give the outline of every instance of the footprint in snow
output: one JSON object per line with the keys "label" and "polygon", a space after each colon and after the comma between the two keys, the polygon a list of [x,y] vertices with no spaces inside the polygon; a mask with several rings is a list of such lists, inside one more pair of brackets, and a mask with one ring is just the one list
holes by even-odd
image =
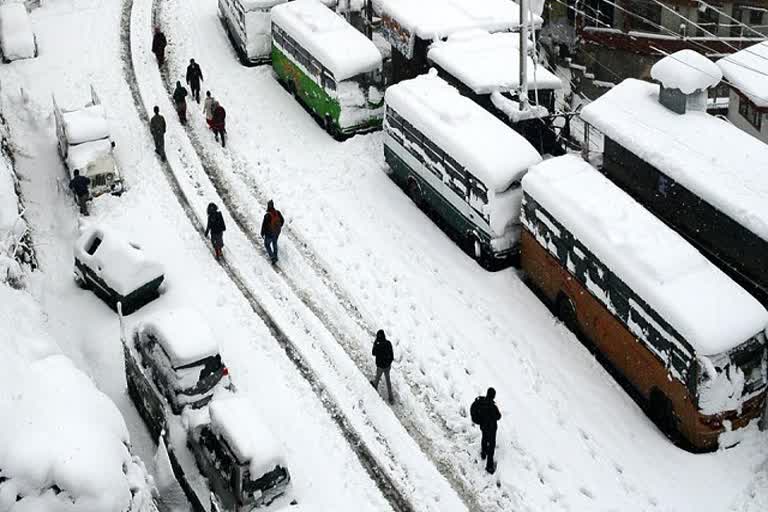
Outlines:
{"label": "footprint in snow", "polygon": [[586,497],[590,499],[594,500],[594,495],[590,490],[585,487],[581,487],[579,490],[580,493]]}

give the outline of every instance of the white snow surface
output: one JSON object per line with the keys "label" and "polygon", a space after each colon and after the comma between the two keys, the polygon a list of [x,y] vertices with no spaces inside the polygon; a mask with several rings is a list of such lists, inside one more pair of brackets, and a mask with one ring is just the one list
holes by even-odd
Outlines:
{"label": "white snow surface", "polygon": [[768,108],[768,41],[764,41],[717,60],[717,64],[722,71],[724,77],[750,99],[758,107]]}
{"label": "white snow surface", "polygon": [[68,168],[74,170],[76,169],[81,170],[81,174],[87,175],[88,166],[99,159],[110,155],[112,151],[111,141],[108,139],[102,139],[100,140],[93,140],[89,142],[84,142],[70,147],[67,154],[67,162]]}
{"label": "white snow surface", "polygon": [[155,337],[171,359],[171,363],[175,368],[192,364],[219,353],[218,343],[204,317],[200,311],[187,307],[168,308],[152,315],[137,326],[140,335],[151,335]]}
{"label": "white snow surface", "polygon": [[74,145],[107,138],[110,135],[109,126],[107,122],[105,111],[102,105],[99,104],[95,105],[89,105],[79,109],[64,111],[62,113],[66,138],[69,143]]}
{"label": "white snow surface", "polygon": [[[163,275],[164,270],[162,265],[146,255],[138,245],[125,239],[113,229],[103,225],[93,225],[85,229],[74,245],[74,255],[92,270],[120,295],[126,296],[142,286]],[[96,237],[101,238],[101,243],[92,256],[86,252],[90,244]]]}
{"label": "white snow surface", "polygon": [[[506,92],[515,91],[520,87],[520,55],[519,34],[509,33],[491,33],[473,30],[468,33],[457,33],[449,37],[447,41],[439,41],[434,43],[428,53],[428,59],[461,81],[478,94],[486,94],[496,91]],[[562,85],[560,79],[540,64],[534,69],[534,60],[529,55],[527,59],[527,83],[530,89],[560,89]]]}
{"label": "white snow surface", "polygon": [[658,102],[659,85],[628,78],[582,109],[581,118],[615,141],[763,239],[768,240],[768,173],[768,145],[751,136],[729,123],[703,112],[691,112],[681,115],[669,110]]}
{"label": "white snow surface", "polygon": [[0,5],[0,45],[2,45],[3,56],[8,60],[14,60],[32,58],[35,56],[35,39],[30,18],[24,3],[18,2],[11,2]]}
{"label": "white snow surface", "polygon": [[288,468],[284,455],[285,449],[266,425],[260,414],[247,398],[239,397],[228,397],[213,400],[209,406],[212,429],[224,438],[235,453],[240,462],[249,464],[251,478],[255,480],[276,467]]}
{"label": "white snow surface", "polygon": [[705,90],[718,84],[722,79],[722,73],[719,67],[710,59],[691,49],[685,49],[666,56],[651,67],[651,77],[661,83],[665,88],[681,90],[685,94],[690,94],[698,90]]}
{"label": "white snow surface", "polygon": [[[400,26],[424,40],[435,40],[447,37],[453,33],[470,29],[483,29],[493,33],[518,29],[520,25],[520,9],[518,4],[509,0],[379,0],[379,9],[383,15],[396,19]],[[531,19],[536,27],[541,26],[542,19],[534,14]]]}
{"label": "white snow surface", "polygon": [[340,16],[317,0],[295,0],[272,8],[272,21],[285,30],[307,51],[329,69],[337,81],[344,81],[357,75],[379,69],[382,65],[382,57],[375,44],[359,32]]}
{"label": "white snow surface", "polygon": [[541,156],[527,140],[470,99],[463,96],[453,87],[437,76],[434,70],[428,74],[390,86],[385,92],[385,102],[484,183],[492,191],[503,192],[531,166],[541,161]]}
{"label": "white snow surface", "polygon": [[548,160],[532,168],[523,179],[523,189],[596,255],[600,260],[641,297],[702,355],[717,355],[739,345],[764,330],[768,324],[768,312],[750,295],[710,262],[681,237],[581,158],[573,154]]}

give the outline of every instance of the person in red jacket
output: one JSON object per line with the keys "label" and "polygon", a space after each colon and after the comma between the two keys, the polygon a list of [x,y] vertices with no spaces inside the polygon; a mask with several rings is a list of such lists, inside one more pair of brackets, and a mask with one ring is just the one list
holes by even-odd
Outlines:
{"label": "person in red jacket", "polygon": [[221,139],[222,147],[225,147],[226,128],[225,124],[226,116],[226,111],[220,103],[217,103],[214,108],[213,112],[213,116],[211,125],[216,139],[218,141],[220,135]]}
{"label": "person in red jacket", "polygon": [[261,229],[261,235],[264,239],[266,251],[270,258],[274,265],[278,260],[278,250],[277,241],[284,223],[284,219],[280,211],[274,208],[274,204],[272,200],[268,200],[267,211],[264,216]]}

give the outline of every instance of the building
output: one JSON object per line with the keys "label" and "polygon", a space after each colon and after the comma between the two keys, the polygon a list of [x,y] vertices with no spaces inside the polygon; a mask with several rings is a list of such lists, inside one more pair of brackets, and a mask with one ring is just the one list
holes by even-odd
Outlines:
{"label": "building", "polygon": [[[768,36],[768,2],[764,0],[729,0],[717,3],[692,0],[564,0],[576,5],[575,20],[577,37],[576,62],[586,68],[585,77],[596,82],[598,89],[583,91],[593,97],[626,78],[650,79],[650,68],[665,55],[684,49],[692,49],[714,59],[753,45]],[[711,96],[727,97],[727,87],[712,90]]]}
{"label": "building", "polygon": [[729,85],[729,101],[728,118],[733,124],[762,141],[768,143],[768,42],[762,42],[721,59],[717,63]]}

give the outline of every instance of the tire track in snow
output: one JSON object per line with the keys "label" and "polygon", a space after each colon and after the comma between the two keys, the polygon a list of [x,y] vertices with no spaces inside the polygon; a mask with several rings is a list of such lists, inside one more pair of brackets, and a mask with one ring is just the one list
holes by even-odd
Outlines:
{"label": "tire track in snow", "polygon": [[[357,342],[361,335],[372,340],[377,330],[368,323],[347,293],[331,279],[331,275],[311,246],[299,233],[286,224],[281,238],[290,240],[292,246],[302,257],[306,265],[339,305],[358,333],[353,335],[348,327],[344,327],[327,312],[328,303],[313,298],[314,289],[303,286],[288,273],[276,267],[276,272],[288,286],[293,293],[333,336],[363,374],[370,361],[370,356]],[[502,511],[517,509],[524,500],[524,490],[514,487],[506,491],[497,488],[501,485],[496,480],[485,488],[477,489],[474,482],[468,479],[464,469],[455,465],[455,453],[446,451],[434,441],[406,408],[394,406],[392,410],[404,428],[458,494],[467,508],[473,512],[486,511],[479,494],[493,490],[499,492],[493,499]],[[188,122],[183,128],[202,165],[203,169],[229,214],[249,240],[257,254],[264,253],[259,230],[230,189],[228,181],[215,158],[206,148],[199,135]],[[447,439],[467,435],[465,431],[458,432],[449,426],[433,402],[433,397],[422,384],[412,379],[403,379],[411,393],[425,409],[425,414]],[[266,204],[268,196],[247,168],[247,164],[242,157],[229,150],[234,172],[248,187],[260,204]],[[167,66],[160,71],[168,96],[172,96],[175,85]],[[153,21],[155,26],[163,26],[160,16],[162,6],[158,0],[153,1]],[[477,457],[473,447],[464,450],[468,459]],[[169,46],[166,54],[173,54],[173,48]]]}
{"label": "tire track in snow", "polygon": [[[240,291],[253,310],[262,320],[301,375],[308,383],[342,433],[361,464],[393,509],[398,512],[416,512],[414,508],[401,492],[352,425],[349,419],[330,395],[326,391],[319,377],[306,361],[289,337],[265,309],[246,283],[240,271],[223,259],[220,264],[227,275]],[[124,76],[131,92],[140,119],[149,126],[149,114],[142,98],[133,62],[131,42],[131,22],[134,0],[124,0],[121,18],[121,39]],[[167,161],[159,164],[177,200],[191,223],[206,245],[205,227],[198,217],[169,162]]]}

